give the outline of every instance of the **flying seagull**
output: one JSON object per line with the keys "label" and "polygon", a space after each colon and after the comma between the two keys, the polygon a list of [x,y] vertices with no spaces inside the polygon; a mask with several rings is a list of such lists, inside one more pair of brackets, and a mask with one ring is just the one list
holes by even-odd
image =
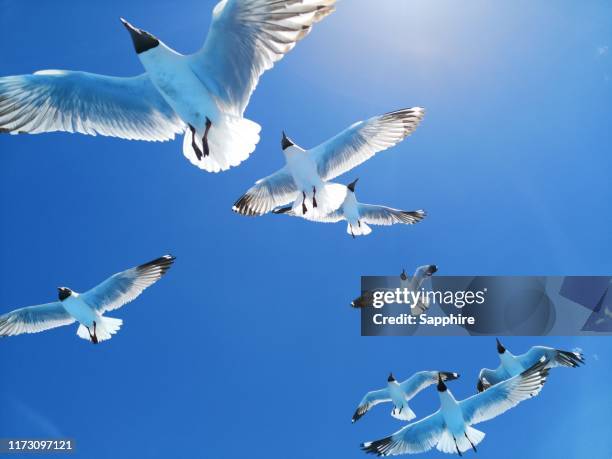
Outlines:
{"label": "flying seagull", "polygon": [[491,419],[539,393],[546,380],[548,370],[545,360],[518,375],[486,391],[460,401],[456,400],[440,376],[437,387],[440,400],[440,409],[431,415],[416,422],[409,424],[386,438],[361,444],[362,448],[365,452],[381,456],[418,453],[427,451],[435,447],[441,452],[460,455],[471,448],[476,452],[476,447],[484,438],[485,434],[471,426]]}
{"label": "flying seagull", "polygon": [[[375,225],[392,225],[398,223],[411,225],[420,222],[426,215],[425,210],[406,211],[378,205],[359,203],[356,198],[355,193],[355,187],[358,179],[347,185],[346,195],[344,201],[338,209],[328,214],[323,214],[311,215],[306,213],[301,216],[312,221],[327,223],[335,223],[344,220],[348,222],[347,231],[352,237],[369,235],[372,231],[368,224]],[[285,206],[272,211],[277,214],[281,214],[296,215],[292,206]]]}
{"label": "flying seagull", "polygon": [[[405,268],[400,275],[400,290],[405,288],[409,291],[418,291],[422,286],[425,280],[429,278],[438,271],[437,265],[424,265],[417,268],[412,278],[409,281]],[[362,308],[372,306],[374,292],[370,290],[363,293],[362,295],[351,302],[351,306],[354,308]],[[412,309],[412,314],[417,315],[429,308],[429,303],[426,297],[420,300]]]}
{"label": "flying seagull", "polygon": [[407,421],[415,418],[415,414],[408,405],[408,401],[421,391],[433,384],[437,383],[439,376],[443,380],[453,380],[459,377],[458,373],[430,371],[422,371],[416,373],[408,379],[400,383],[395,379],[392,373],[388,376],[388,382],[386,388],[369,392],[363,397],[352,418],[353,423],[360,419],[368,411],[375,405],[385,402],[392,402],[394,406],[391,413],[394,418]]}
{"label": "flying seagull", "polygon": [[346,196],[347,190],[343,185],[326,183],[359,165],[380,152],[398,144],[415,130],[424,116],[424,109],[415,106],[371,118],[354,124],[332,138],[312,149],[306,150],[297,145],[283,133],[281,144],[286,162],[285,166],[274,173],[256,182],[233,206],[234,211],[247,216],[258,216],[269,212],[276,208],[292,203],[292,211],[297,215],[324,215],[333,211],[341,206]]}
{"label": "flying seagull", "polygon": [[123,320],[104,316],[105,312],[114,310],[135,299],[147,288],[159,280],[173,264],[175,257],[166,255],[147,263],[115,274],[87,292],[78,293],[66,287],[58,287],[59,301],[35,306],[20,308],[0,316],[0,337],[39,332],[65,325],[71,324],[77,320],[80,324],[77,331],[78,336],[95,344],[111,338],[121,327]]}
{"label": "flying seagull", "polygon": [[535,364],[543,357],[548,361],[548,367],[551,368],[561,366],[576,368],[585,362],[583,355],[579,352],[564,351],[542,346],[533,346],[527,353],[517,356],[513,356],[503,345],[497,338],[497,349],[501,363],[497,369],[493,370],[485,368],[480,371],[477,386],[478,391],[482,392],[490,387],[516,375]]}
{"label": "flying seagull", "polygon": [[183,153],[195,166],[210,172],[219,172],[238,165],[252,153],[259,140],[260,125],[242,117],[261,75],[278,61],[309,33],[313,25],[334,11],[335,0],[222,0],[214,8],[208,35],[201,49],[192,55],[179,54],[153,35],[121,19],[130,34],[137,54],[145,70],[142,75],[126,78],[101,75],[77,71],[45,70],[32,74],[0,78],[0,132],[32,134],[57,131],[118,137],[132,140],[165,141],[174,139],[175,135],[184,133]]}

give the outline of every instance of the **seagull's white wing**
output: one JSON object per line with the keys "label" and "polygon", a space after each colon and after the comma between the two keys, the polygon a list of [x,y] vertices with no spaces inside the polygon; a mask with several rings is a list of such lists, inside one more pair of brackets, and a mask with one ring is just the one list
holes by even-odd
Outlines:
{"label": "seagull's white wing", "polygon": [[60,131],[93,135],[111,136],[134,140],[163,141],[172,139],[185,129],[183,123],[158,92],[145,74],[135,77],[121,78],[76,71],[47,70],[30,75],[9,76],[0,78],[0,132],[37,134],[38,133]]}
{"label": "seagull's white wing", "polygon": [[236,201],[232,209],[236,212],[248,216],[257,216],[262,215],[271,211],[277,207],[282,206],[295,200],[297,191],[295,183],[291,175],[285,167],[270,175],[257,181],[255,185],[248,190],[243,196]]}
{"label": "seagull's white wing", "polygon": [[80,298],[100,313],[116,309],[133,300],[139,296],[145,289],[155,283],[164,275],[174,262],[175,258],[169,254],[147,263],[115,274],[92,289],[80,295]]}
{"label": "seagull's white wing", "polygon": [[35,333],[61,326],[72,324],[75,320],[64,308],[59,301],[46,304],[21,308],[10,312],[0,316],[0,337],[7,336],[17,335],[25,333]]}
{"label": "seagull's white wing", "polygon": [[390,436],[379,440],[363,443],[361,446],[364,451],[368,453],[380,456],[388,456],[404,454],[420,453],[428,451],[437,445],[445,428],[445,423],[441,412],[438,411],[433,414],[416,422],[409,424]]}
{"label": "seagull's white wing", "polygon": [[363,121],[354,124],[326,142],[312,149],[310,153],[317,164],[319,175],[326,181],[331,180],[361,164],[379,152],[396,145],[412,133],[419,124],[425,114],[424,109],[416,107],[392,112]]}
{"label": "seagull's white wing", "polygon": [[443,380],[445,381],[457,379],[460,376],[456,373],[452,372],[424,371],[421,371],[416,373],[406,380],[400,383],[400,386],[406,395],[407,400],[409,400],[415,396],[419,392],[433,384],[437,383],[438,379],[438,375],[441,375]]}
{"label": "seagull's white wing", "polygon": [[419,222],[425,218],[426,214],[425,210],[405,211],[383,206],[359,203],[358,206],[358,210],[361,217],[367,224],[382,225],[392,225],[397,223],[408,224],[414,224]]}
{"label": "seagull's white wing", "polygon": [[368,392],[363,398],[359,404],[352,418],[352,422],[356,422],[358,420],[369,410],[374,406],[380,403],[387,402],[391,401],[390,394],[387,388],[379,390],[373,391]]}
{"label": "seagull's white wing", "polygon": [[521,402],[538,394],[542,388],[546,380],[549,370],[547,367],[547,360],[543,360],[522,373],[495,385],[486,390],[459,402],[466,423],[470,425],[475,424],[489,420],[501,414],[517,405]]}
{"label": "seagull's white wing", "polygon": [[313,25],[334,11],[335,0],[221,0],[213,10],[212,22],[204,45],[198,52],[190,56],[192,68],[209,89],[219,97],[229,108],[233,108],[238,116],[242,116],[261,75],[269,69],[309,33]]}
{"label": "seagull's white wing", "polygon": [[563,366],[570,367],[577,367],[584,363],[584,358],[581,353],[578,352],[564,351],[548,347],[540,346],[534,346],[525,354],[517,356],[516,358],[524,368],[528,368],[535,364],[543,357],[549,360],[549,367]]}
{"label": "seagull's white wing", "polygon": [[479,392],[487,389],[492,386],[509,379],[512,376],[500,365],[497,369],[493,370],[486,368],[481,369],[479,376],[478,388]]}
{"label": "seagull's white wing", "polygon": [[[318,213],[313,216],[309,216],[308,220],[313,221],[324,223],[336,223],[345,219],[344,214],[340,208],[328,214],[320,214]],[[278,208],[273,211],[276,214],[284,214],[292,216],[298,216],[293,210],[293,206],[287,206]],[[301,214],[300,217],[304,217]]]}

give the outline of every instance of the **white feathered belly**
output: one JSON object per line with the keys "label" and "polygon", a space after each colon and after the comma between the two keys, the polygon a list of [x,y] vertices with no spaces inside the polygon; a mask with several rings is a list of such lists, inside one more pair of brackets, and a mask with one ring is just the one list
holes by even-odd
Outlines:
{"label": "white feathered belly", "polygon": [[321,188],[323,184],[320,178],[315,163],[305,154],[301,153],[287,159],[287,164],[299,191],[303,191],[310,195],[312,194],[313,187]]}
{"label": "white feathered belly", "polygon": [[62,304],[69,314],[74,317],[77,321],[86,326],[91,327],[93,324],[93,322],[96,318],[96,314],[94,310],[81,300],[77,297],[71,296],[62,301]]}

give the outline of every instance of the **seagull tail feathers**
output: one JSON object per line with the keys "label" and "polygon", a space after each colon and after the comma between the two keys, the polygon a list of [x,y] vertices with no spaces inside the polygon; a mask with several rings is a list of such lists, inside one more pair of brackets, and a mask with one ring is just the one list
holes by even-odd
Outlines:
{"label": "seagull tail feathers", "polygon": [[405,403],[401,410],[395,407],[391,410],[391,416],[398,420],[409,421],[417,417],[416,415],[408,405],[409,404]]}
{"label": "seagull tail feathers", "polygon": [[202,126],[195,131],[195,136],[189,128],[185,131],[183,143],[183,154],[192,164],[201,169],[214,173],[223,171],[236,166],[248,158],[255,149],[260,137],[261,126],[253,121],[240,117],[228,115],[221,115],[217,121],[212,122],[207,136],[208,150],[208,155],[205,155],[205,149],[203,145],[203,139],[206,127]]}
{"label": "seagull tail feathers", "polygon": [[372,230],[365,222],[361,221],[360,224],[354,225],[350,223],[348,223],[347,228],[347,232],[349,235],[360,236],[364,236],[369,235],[372,231]]}
{"label": "seagull tail feathers", "polygon": [[[98,342],[104,341],[110,339],[122,326],[123,320],[109,317],[99,316],[96,320],[96,335],[98,339]],[[77,335],[81,338],[90,341],[90,332],[87,327],[81,324],[77,330]],[[92,333],[94,329],[90,329]]]}
{"label": "seagull tail feathers", "polygon": [[453,434],[449,430],[445,429],[436,447],[439,451],[450,454],[456,454],[457,448],[462,453],[472,449],[472,445],[477,446],[485,437],[486,434],[470,426],[465,426],[465,434],[458,435],[453,438]]}

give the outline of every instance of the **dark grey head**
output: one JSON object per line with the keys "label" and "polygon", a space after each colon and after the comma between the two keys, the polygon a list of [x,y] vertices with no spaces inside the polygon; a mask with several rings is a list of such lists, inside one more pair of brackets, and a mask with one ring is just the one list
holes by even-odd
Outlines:
{"label": "dark grey head", "polygon": [[132,25],[124,19],[120,18],[121,21],[126,28],[130,34],[137,54],[139,54],[147,51],[158,46],[160,42],[156,37],[149,33],[143,30],[137,28]]}
{"label": "dark grey head", "polygon": [[438,375],[438,379],[437,390],[440,392],[445,392],[447,389],[447,387],[443,380],[442,374],[440,372]]}
{"label": "dark grey head", "polygon": [[485,389],[483,382],[479,379],[477,384],[477,388],[478,392],[483,392]]}
{"label": "dark grey head", "polygon": [[396,380],[393,374],[391,373],[390,373],[388,378],[388,382],[391,382],[396,381]]}
{"label": "dark grey head", "polygon": [[355,188],[357,181],[358,183],[359,178],[358,178],[354,180],[354,181],[347,185],[347,187],[350,191],[354,193],[355,192]]}
{"label": "dark grey head", "polygon": [[295,143],[288,137],[287,136],[285,132],[283,130],[282,136],[282,140],[281,144],[283,151],[290,147],[295,145]]}
{"label": "dark grey head", "polygon": [[496,337],[497,346],[497,350],[499,354],[501,354],[505,353],[506,349]]}
{"label": "dark grey head", "polygon": [[438,270],[437,266],[435,265],[429,265],[426,270],[425,273],[426,276],[431,276],[437,272]]}
{"label": "dark grey head", "polygon": [[60,301],[64,301],[66,299],[71,296],[72,292],[71,289],[70,289],[66,287],[58,287],[58,296]]}
{"label": "dark grey head", "polygon": [[405,270],[406,269],[403,269],[401,275],[400,273],[400,278],[402,281],[406,281],[408,278],[407,274]]}

